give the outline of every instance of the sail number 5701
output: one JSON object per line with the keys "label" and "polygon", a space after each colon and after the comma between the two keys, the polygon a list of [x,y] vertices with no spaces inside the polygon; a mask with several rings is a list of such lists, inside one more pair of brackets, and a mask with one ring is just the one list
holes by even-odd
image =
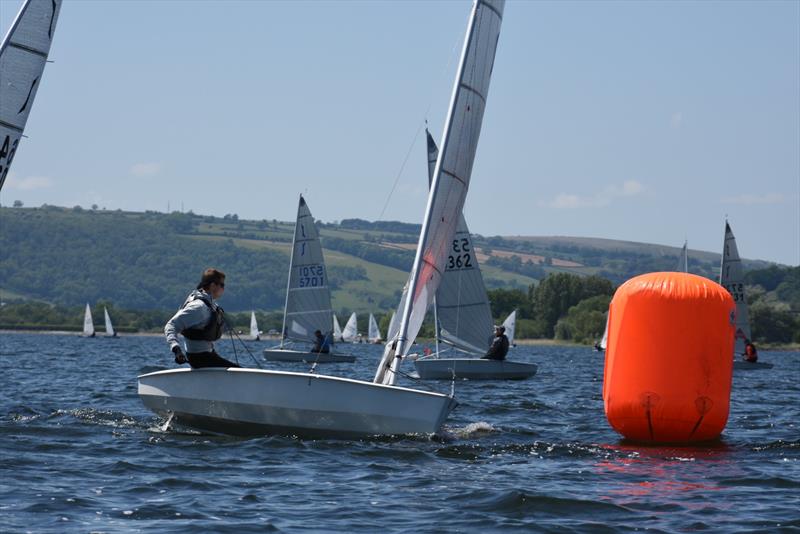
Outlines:
{"label": "sail number 5701", "polygon": [[324,266],[320,265],[306,265],[298,267],[298,287],[304,288],[305,287],[320,287],[324,286]]}

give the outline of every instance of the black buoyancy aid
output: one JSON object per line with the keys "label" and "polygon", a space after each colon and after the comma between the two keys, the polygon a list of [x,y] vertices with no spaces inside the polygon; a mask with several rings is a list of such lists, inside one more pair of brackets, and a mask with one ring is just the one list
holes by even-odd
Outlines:
{"label": "black buoyancy aid", "polygon": [[181,333],[183,336],[191,340],[202,341],[216,341],[222,337],[225,322],[223,309],[218,306],[213,306],[211,298],[206,293],[198,291],[193,291],[189,296],[182,307],[184,307],[194,300],[200,300],[211,309],[211,315],[210,319],[206,325],[202,327],[194,327],[185,329]]}

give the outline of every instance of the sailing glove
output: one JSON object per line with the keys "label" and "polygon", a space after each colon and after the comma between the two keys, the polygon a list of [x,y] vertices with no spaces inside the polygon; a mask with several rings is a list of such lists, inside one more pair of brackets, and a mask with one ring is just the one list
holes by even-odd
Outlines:
{"label": "sailing glove", "polygon": [[172,348],[172,352],[174,353],[175,357],[175,363],[180,364],[188,363],[187,362],[188,360],[182,351],[180,347],[180,346],[177,345]]}

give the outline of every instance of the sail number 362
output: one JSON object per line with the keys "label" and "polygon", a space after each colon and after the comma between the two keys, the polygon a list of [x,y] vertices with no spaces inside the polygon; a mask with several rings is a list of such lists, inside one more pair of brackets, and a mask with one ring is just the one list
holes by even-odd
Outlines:
{"label": "sail number 362", "polygon": [[324,267],[321,265],[306,265],[298,267],[298,272],[299,276],[298,281],[298,287],[304,288],[305,287],[320,287],[324,286]]}
{"label": "sail number 362", "polygon": [[446,267],[447,270],[451,270],[472,267],[472,262],[470,244],[467,238],[453,240],[451,249],[452,253],[448,257],[448,261]]}

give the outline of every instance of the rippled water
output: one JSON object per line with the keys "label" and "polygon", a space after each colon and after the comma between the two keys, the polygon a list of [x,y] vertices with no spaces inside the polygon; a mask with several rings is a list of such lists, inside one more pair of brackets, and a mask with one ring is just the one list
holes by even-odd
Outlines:
{"label": "rippled water", "polygon": [[[735,371],[730,419],[719,444],[701,447],[653,447],[625,444],[606,422],[601,395],[603,357],[586,348],[516,347],[515,358],[539,363],[539,374],[523,382],[457,382],[456,395],[461,404],[447,421],[444,436],[351,441],[279,438],[237,439],[160,429],[161,420],[144,408],[136,394],[136,375],[170,365],[170,357],[162,338],[129,336],[116,339],[84,339],[76,336],[1,333],[0,342],[0,530],[14,532],[101,532],[396,531],[477,532],[686,530],[743,531],[800,531],[800,353],[761,351],[761,359],[775,363],[773,370]],[[382,349],[372,346],[352,346],[359,362],[323,367],[326,373],[370,379]],[[451,384],[433,381],[433,386],[447,392]],[[302,370],[294,364],[275,364],[276,368]],[[251,344],[255,353],[269,344]],[[220,352],[232,356],[228,344]]]}

